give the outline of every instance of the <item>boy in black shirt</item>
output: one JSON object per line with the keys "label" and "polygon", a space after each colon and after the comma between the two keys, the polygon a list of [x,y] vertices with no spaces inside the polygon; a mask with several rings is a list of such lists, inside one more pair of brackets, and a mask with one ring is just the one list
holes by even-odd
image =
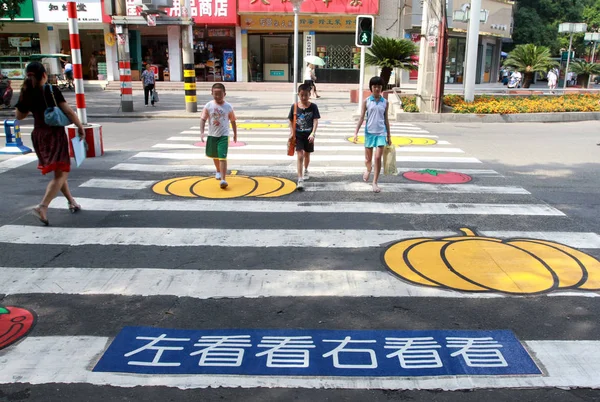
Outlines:
{"label": "boy in black shirt", "polygon": [[[295,133],[296,139],[297,169],[298,175],[297,189],[302,192],[304,188],[304,181],[309,179],[308,167],[310,162],[310,153],[314,152],[314,145],[315,135],[318,125],[318,119],[321,118],[317,105],[309,101],[310,93],[311,89],[310,85],[303,84],[298,87],[298,95],[300,100],[296,105],[292,105],[288,118],[290,121],[290,140]],[[292,127],[295,112],[296,114],[296,126]]]}

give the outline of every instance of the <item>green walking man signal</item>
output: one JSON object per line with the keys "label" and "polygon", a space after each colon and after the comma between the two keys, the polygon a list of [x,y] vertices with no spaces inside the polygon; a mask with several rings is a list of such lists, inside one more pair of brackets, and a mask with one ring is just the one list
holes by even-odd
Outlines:
{"label": "green walking man signal", "polygon": [[374,20],[374,16],[362,15],[358,15],[356,21],[355,45],[362,47],[371,47],[373,42]]}

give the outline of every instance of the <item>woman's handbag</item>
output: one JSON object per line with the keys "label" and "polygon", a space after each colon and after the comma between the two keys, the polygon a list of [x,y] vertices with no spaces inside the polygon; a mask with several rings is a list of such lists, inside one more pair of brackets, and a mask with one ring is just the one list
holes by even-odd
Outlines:
{"label": "woman's handbag", "polygon": [[384,175],[397,175],[398,173],[396,162],[396,150],[394,145],[386,145],[384,148],[383,157]]}
{"label": "woman's handbag", "polygon": [[293,134],[291,138],[288,140],[287,149],[287,155],[289,156],[293,156],[295,152],[296,144],[296,132],[297,110],[297,103],[294,104],[294,109],[292,125]]}
{"label": "woman's handbag", "polygon": [[54,101],[55,106],[49,108],[46,98],[46,94],[44,90],[44,99],[47,107],[44,112],[44,120],[47,125],[52,126],[58,126],[63,127],[72,123],[57,104],[53,91],[52,86],[47,84],[50,88],[50,92]]}

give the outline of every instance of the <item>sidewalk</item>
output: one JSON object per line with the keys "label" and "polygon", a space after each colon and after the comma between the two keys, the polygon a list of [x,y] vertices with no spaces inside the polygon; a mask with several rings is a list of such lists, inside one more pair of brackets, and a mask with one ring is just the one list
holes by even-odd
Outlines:
{"label": "sidewalk", "polygon": [[[87,113],[90,123],[96,119],[119,118],[199,118],[201,109],[205,103],[211,100],[210,89],[212,82],[200,83],[197,93],[198,113],[189,113],[185,111],[183,83],[158,83],[160,102],[154,107],[144,107],[143,90],[133,88],[134,112],[125,113],[121,111],[119,91],[101,89],[105,81],[85,82]],[[293,99],[292,84],[286,83],[277,84],[269,83],[224,83],[228,89],[226,99],[234,108],[238,119],[287,119]],[[323,120],[352,120],[358,112],[358,105],[350,102],[349,89],[355,89],[358,85],[344,84],[320,84],[318,88],[321,98],[312,100],[318,105]],[[476,85],[476,94],[496,94],[507,89],[502,83]],[[445,94],[462,94],[463,88],[461,84],[446,84]],[[407,84],[400,89],[403,94],[415,94],[417,84]],[[75,92],[68,91],[63,93],[68,103],[75,109]],[[14,110],[0,110],[0,119],[14,118]],[[531,90],[548,90],[545,81],[532,85]],[[412,114],[411,121],[423,120],[428,121],[425,114]],[[18,91],[14,92],[13,105],[18,101]],[[600,88],[599,84],[594,86],[595,90]],[[176,89],[179,84],[182,89]]]}

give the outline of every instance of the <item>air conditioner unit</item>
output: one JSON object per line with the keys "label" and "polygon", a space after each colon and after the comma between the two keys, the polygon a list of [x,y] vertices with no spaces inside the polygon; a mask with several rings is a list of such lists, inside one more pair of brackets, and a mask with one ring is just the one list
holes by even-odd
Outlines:
{"label": "air conditioner unit", "polygon": [[173,1],[171,0],[141,0],[141,5],[147,6],[148,8],[152,9],[165,8],[169,8],[173,7]]}

